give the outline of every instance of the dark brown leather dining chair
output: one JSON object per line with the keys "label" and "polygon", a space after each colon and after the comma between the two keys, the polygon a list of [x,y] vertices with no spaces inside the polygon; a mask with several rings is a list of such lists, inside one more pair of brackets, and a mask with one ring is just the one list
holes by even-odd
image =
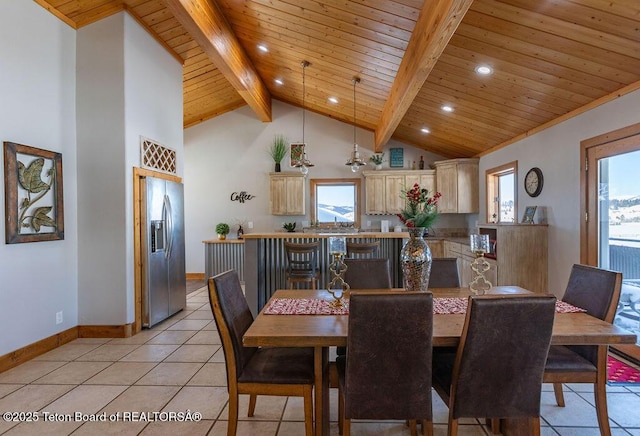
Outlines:
{"label": "dark brown leather dining chair", "polygon": [[431,288],[451,288],[460,287],[460,279],[458,267],[458,258],[433,258],[428,287]]}
{"label": "dark brown leather dining chair", "polygon": [[352,258],[377,257],[380,247],[380,241],[368,242],[353,242],[347,241],[346,245],[347,253],[347,257]]}
{"label": "dark brown leather dining chair", "polygon": [[433,387],[449,408],[449,435],[457,435],[459,418],[476,418],[491,419],[492,427],[497,425],[500,418],[527,418],[527,429],[520,434],[540,435],[540,409],[542,378],[546,359],[550,344],[555,313],[555,297],[551,295],[509,296],[470,296],[462,333],[457,351],[452,353],[433,353]]}
{"label": "dark brown leather dining chair", "polygon": [[347,268],[344,274],[344,281],[349,284],[351,289],[372,289],[391,288],[392,284],[391,280],[389,259],[381,258],[369,258],[357,259],[345,258],[344,261]]}
{"label": "dark brown leather dining chair", "polygon": [[338,360],[339,386],[339,425],[344,435],[350,435],[350,419],[377,419],[410,421],[412,435],[416,435],[416,421],[421,421],[426,434],[433,434],[431,382],[433,321],[433,300],[431,292],[388,292],[362,293],[355,292],[350,295],[350,303],[348,324],[347,355]]}
{"label": "dark brown leather dining chair", "polygon": [[[589,346],[552,346],[549,352],[544,375],[544,381],[553,383],[556,401],[559,406],[565,407],[562,383],[592,383],[594,388],[596,412],[601,435],[611,435],[608,416],[606,392],[607,374],[607,363],[608,345],[591,345]],[[588,314],[610,323],[613,321],[620,296],[622,277],[621,273],[584,265],[574,264],[572,269],[566,290],[562,300],[573,305],[587,310]]]}
{"label": "dark brown leather dining chair", "polygon": [[208,279],[209,298],[217,328],[222,342],[226,365],[227,381],[229,396],[228,436],[234,436],[237,430],[239,394],[250,394],[248,416],[254,416],[257,395],[286,396],[299,396],[304,398],[305,434],[311,436],[313,432],[312,392],[314,380],[314,360],[312,348],[259,348],[242,346],[242,337],[253,321],[253,316],[244,297],[237,273],[231,270]]}

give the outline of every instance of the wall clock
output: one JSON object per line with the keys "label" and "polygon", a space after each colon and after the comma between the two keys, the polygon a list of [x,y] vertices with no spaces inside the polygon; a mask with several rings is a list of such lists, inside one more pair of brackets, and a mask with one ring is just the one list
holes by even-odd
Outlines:
{"label": "wall clock", "polygon": [[532,167],[527,173],[524,180],[524,184],[525,190],[529,196],[534,197],[538,196],[541,192],[543,188],[543,174],[541,170],[536,167]]}

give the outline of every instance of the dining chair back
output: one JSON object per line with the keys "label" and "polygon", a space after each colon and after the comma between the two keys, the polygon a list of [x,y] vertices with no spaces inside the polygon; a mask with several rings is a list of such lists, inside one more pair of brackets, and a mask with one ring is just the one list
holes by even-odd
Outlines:
{"label": "dining chair back", "polygon": [[[597,417],[601,434],[606,435],[611,434],[608,416],[606,392],[607,374],[607,363],[608,345],[596,345],[584,346],[572,345],[570,346],[552,346],[549,352],[544,375],[544,381],[553,383],[557,406],[565,407],[562,383],[592,383],[594,387],[594,393]],[[572,268],[567,287],[562,300],[573,305],[586,310],[588,314],[610,323],[613,321],[620,296],[622,277],[621,273],[585,265],[575,264]]]}
{"label": "dining chair back", "polygon": [[449,288],[460,287],[460,278],[458,266],[458,258],[432,258],[432,264],[428,286],[430,288]]}
{"label": "dining chair back", "polygon": [[284,247],[287,261],[286,264],[286,276],[287,288],[293,289],[293,283],[311,283],[311,289],[316,289],[320,274],[318,267],[319,242],[300,243],[284,241]]}
{"label": "dining chair back", "polygon": [[378,254],[380,247],[380,241],[368,242],[353,242],[347,241],[346,245],[347,251],[347,257],[352,258],[359,258],[374,257],[378,256]]}
{"label": "dining chair back", "polygon": [[[391,289],[392,285],[390,273],[390,263],[388,259],[378,258],[368,258],[358,259],[345,258],[344,261],[347,268],[344,274],[344,279],[351,289]],[[339,356],[346,354],[346,347],[338,346],[335,353]]]}
{"label": "dining chair back", "polygon": [[347,268],[344,274],[344,281],[349,284],[351,289],[387,289],[392,287],[390,272],[390,264],[389,259],[381,258],[365,258],[359,259],[345,258],[344,261]]}
{"label": "dining chair back", "polygon": [[250,394],[248,416],[254,416],[257,395],[299,396],[304,398],[305,424],[305,434],[311,436],[313,428],[312,391],[314,381],[313,358],[313,348],[260,348],[243,346],[242,337],[254,320],[243,293],[237,273],[231,270],[209,278],[208,283],[209,299],[214,318],[222,343],[226,366],[229,401],[229,418],[227,434],[231,436],[236,434],[237,427],[239,394]]}
{"label": "dining chair back", "polygon": [[555,297],[551,295],[509,296],[485,296],[470,296],[459,347],[455,353],[434,353],[433,368],[433,386],[449,408],[449,434],[457,435],[459,418],[491,418],[494,425],[500,418],[528,418],[529,431],[534,434],[540,434],[540,404],[543,371],[550,344],[555,313]]}
{"label": "dining chair back", "polygon": [[361,293],[355,292],[350,295],[346,359],[338,360],[339,386],[339,418],[345,435],[350,434],[350,419],[388,419],[411,420],[412,434],[415,434],[415,421],[421,421],[428,432],[432,433],[432,411],[431,382],[433,315],[433,300],[431,292],[389,292]]}

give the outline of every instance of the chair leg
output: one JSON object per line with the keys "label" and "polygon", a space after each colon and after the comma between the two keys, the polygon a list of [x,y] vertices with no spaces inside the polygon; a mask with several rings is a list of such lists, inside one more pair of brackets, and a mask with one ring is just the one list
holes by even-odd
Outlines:
{"label": "chair leg", "polygon": [[433,436],[433,421],[426,420],[422,420],[422,434],[428,436]]}
{"label": "chair leg", "polygon": [[346,436],[350,436],[350,419],[344,419],[343,426],[343,435]]}
{"label": "chair leg", "polygon": [[313,426],[313,407],[312,388],[310,384],[309,386],[304,388],[304,405],[305,427],[305,432],[306,436],[312,436],[314,431]]}
{"label": "chair leg", "polygon": [[500,428],[500,419],[496,418],[492,418],[490,419],[490,423],[491,429],[493,434],[499,434],[501,433]]}
{"label": "chair leg", "polygon": [[533,436],[540,436],[541,432],[540,425],[540,419],[539,417],[535,417],[533,418],[529,418],[529,425],[530,429],[529,430],[529,434]]}
{"label": "chair leg", "polygon": [[409,420],[409,424],[410,430],[412,436],[417,436],[417,424],[415,419],[411,419],[413,420]]}
{"label": "chair leg", "polygon": [[248,417],[253,417],[254,415],[257,397],[257,395],[255,394],[250,394],[249,404],[248,409]]}
{"label": "chair leg", "polygon": [[557,404],[560,407],[565,407],[565,403],[563,393],[563,384],[561,383],[553,383],[554,391]]}
{"label": "chair leg", "polygon": [[235,436],[237,431],[238,415],[238,401],[239,401],[237,392],[229,392],[229,404],[228,425],[227,436]]}
{"label": "chair leg", "polygon": [[449,415],[448,430],[448,436],[457,436],[458,434],[458,420],[452,418],[451,414]]}
{"label": "chair leg", "polygon": [[343,436],[344,426],[344,400],[342,391],[338,385],[338,420],[339,434]]}
{"label": "chair leg", "polygon": [[611,432],[608,417],[606,390],[606,385],[602,379],[594,384],[594,390],[596,409],[597,417],[601,435],[610,436]]}

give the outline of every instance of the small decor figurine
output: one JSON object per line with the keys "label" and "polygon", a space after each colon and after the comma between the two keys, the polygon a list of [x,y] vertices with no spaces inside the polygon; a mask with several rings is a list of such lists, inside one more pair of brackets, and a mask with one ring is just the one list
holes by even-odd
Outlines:
{"label": "small decor figurine", "polygon": [[218,235],[219,240],[224,240],[226,239],[226,235],[229,233],[230,229],[229,225],[225,223],[218,223],[216,226],[216,232]]}
{"label": "small decor figurine", "polygon": [[437,217],[437,204],[441,194],[437,191],[431,198],[427,189],[421,188],[417,183],[411,189],[402,191],[401,197],[406,201],[406,208],[397,215],[408,228],[410,238],[404,245],[401,251],[400,259],[403,273],[404,287],[406,291],[427,291],[432,261],[432,255],[427,243],[423,239],[425,230],[433,224]]}
{"label": "small decor figurine", "polygon": [[290,223],[285,223],[283,224],[283,228],[289,232],[294,232],[296,227],[296,223],[294,222]]}
{"label": "small decor figurine", "polygon": [[242,224],[238,224],[237,237],[237,239],[243,239],[244,230],[242,226]]}

